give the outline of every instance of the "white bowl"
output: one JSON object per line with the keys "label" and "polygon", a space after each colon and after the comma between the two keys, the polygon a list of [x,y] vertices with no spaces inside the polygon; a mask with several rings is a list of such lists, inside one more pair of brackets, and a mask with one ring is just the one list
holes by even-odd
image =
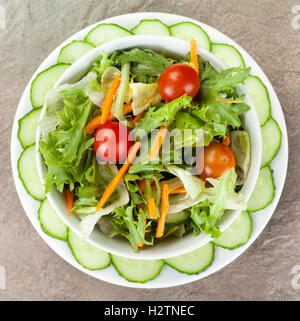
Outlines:
{"label": "white bowl", "polygon": [[[91,67],[94,60],[100,55],[103,50],[110,54],[114,51],[128,49],[135,47],[142,48],[149,48],[159,52],[163,52],[168,55],[173,56],[180,56],[184,57],[189,51],[189,43],[180,39],[164,36],[141,35],[121,38],[104,44],[92,50],[82,57],[69,67],[54,86],[57,87],[65,83],[74,83],[81,79]],[[191,233],[186,235],[182,238],[176,239],[166,239],[157,246],[145,248],[136,253],[132,250],[128,241],[117,238],[110,238],[106,236],[97,229],[94,230],[87,241],[99,248],[110,253],[130,258],[147,260],[168,258],[184,254],[194,250],[202,246],[211,240],[210,235],[202,234],[196,237]],[[251,148],[251,163],[247,179],[241,191],[247,202],[250,197],[258,176],[260,167],[262,146],[261,137],[261,133],[258,118],[254,106],[244,86],[238,85],[237,87],[239,94],[245,94],[245,98],[251,109],[242,116],[243,128],[249,132]],[[52,192],[47,195],[50,202],[60,217],[72,230],[81,235],[79,227],[80,220],[76,215],[68,216],[67,209],[63,195],[54,188]],[[225,64],[212,54],[202,48],[198,48],[198,53],[204,61],[208,61],[218,72],[227,68]],[[38,128],[36,141],[37,165],[40,178],[43,184],[45,183],[43,178],[47,170],[39,151],[40,129]],[[224,215],[219,225],[221,231],[226,230],[236,218],[241,211],[227,211]],[[45,112],[45,105],[40,116],[42,118]]]}

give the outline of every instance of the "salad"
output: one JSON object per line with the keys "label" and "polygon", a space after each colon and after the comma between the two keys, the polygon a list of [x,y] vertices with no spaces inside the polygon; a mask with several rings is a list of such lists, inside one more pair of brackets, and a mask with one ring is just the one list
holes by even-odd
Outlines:
{"label": "salad", "polygon": [[250,164],[250,147],[248,134],[242,127],[240,116],[250,109],[243,96],[238,94],[236,87],[248,77],[249,68],[231,68],[218,72],[207,62],[202,61],[196,50],[196,43],[192,39],[190,53],[184,58],[176,58],[148,49],[133,48],[125,51],[116,51],[109,55],[104,52],[96,59],[87,75],[75,84],[65,84],[50,91],[45,102],[45,113],[40,122],[41,137],[40,150],[47,168],[45,189],[47,194],[54,186],[65,196],[69,214],[79,216],[82,234],[87,238],[96,227],[110,237],[126,238],[135,252],[144,246],[153,246],[169,237],[181,237],[188,233],[194,234],[207,233],[216,239],[220,234],[218,224],[227,210],[246,210],[246,203],[240,191],[247,177]]}

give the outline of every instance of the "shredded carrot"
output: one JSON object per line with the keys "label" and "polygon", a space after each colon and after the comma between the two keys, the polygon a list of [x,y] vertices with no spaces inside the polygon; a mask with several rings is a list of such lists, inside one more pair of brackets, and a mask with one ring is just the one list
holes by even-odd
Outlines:
{"label": "shredded carrot", "polygon": [[157,211],[155,202],[154,198],[151,198],[147,200],[148,204],[148,207],[150,218],[155,219],[157,218]]}
{"label": "shredded carrot", "polygon": [[245,100],[228,100],[216,97],[215,100],[227,103],[242,103],[247,101]]}
{"label": "shredded carrot", "polygon": [[179,187],[175,189],[168,194],[186,194],[187,192],[185,188],[186,187]]}
{"label": "shredded carrot", "polygon": [[74,206],[74,190],[72,191],[71,192],[69,186],[65,191],[65,196],[68,212],[68,216],[72,215],[72,210]]}
{"label": "shredded carrot", "polygon": [[90,133],[93,132],[96,128],[100,126],[101,116],[97,116],[95,117],[86,125],[85,129],[86,133]]}
{"label": "shredded carrot", "polygon": [[167,184],[163,184],[162,186],[161,203],[161,207],[160,216],[158,222],[156,233],[156,238],[160,238],[163,236],[164,232],[166,218],[169,206],[169,185]]}
{"label": "shredded carrot", "polygon": [[120,76],[116,76],[113,81],[110,87],[109,88],[107,93],[102,104],[102,111],[100,123],[101,125],[105,124],[109,115],[111,107],[113,103],[114,96],[116,93],[120,85],[121,79],[121,77]]}
{"label": "shredded carrot", "polygon": [[[86,126],[85,129],[86,133],[90,133],[92,132],[101,125],[101,116],[102,115],[94,117]],[[131,103],[129,104],[124,104],[123,111],[124,114],[128,114],[128,113],[132,112],[132,105]],[[107,118],[107,121],[111,121],[115,119],[115,116],[111,114],[109,114]]]}
{"label": "shredded carrot", "polygon": [[141,113],[136,116],[135,117],[132,121],[132,127],[135,127],[136,122],[137,122],[144,116],[145,112],[143,112]]}
{"label": "shredded carrot", "polygon": [[141,192],[144,193],[145,189],[145,180],[141,180],[140,182],[139,180],[138,186]]}
{"label": "shredded carrot", "polygon": [[193,65],[196,72],[198,73],[199,71],[198,59],[197,54],[197,43],[195,39],[191,39],[190,44],[190,56],[191,62]]}
{"label": "shredded carrot", "polygon": [[128,114],[132,112],[133,111],[132,107],[132,103],[127,103],[129,104],[124,104],[123,109],[123,114]]}
{"label": "shredded carrot", "polygon": [[167,133],[168,129],[167,127],[163,126],[161,127],[160,127],[159,131],[156,136],[154,141],[148,154],[148,159],[151,160],[155,160],[159,152],[160,148]]}
{"label": "shredded carrot", "polygon": [[100,200],[96,207],[96,212],[97,212],[102,209],[102,208],[116,188],[126,173],[137,153],[140,148],[141,144],[140,142],[135,142],[135,143],[131,149],[125,162],[117,174],[110,183],[107,187],[102,195]]}
{"label": "shredded carrot", "polygon": [[227,135],[226,133],[226,135],[222,140],[222,144],[226,145],[224,146],[229,146],[231,141],[231,136],[229,132]]}

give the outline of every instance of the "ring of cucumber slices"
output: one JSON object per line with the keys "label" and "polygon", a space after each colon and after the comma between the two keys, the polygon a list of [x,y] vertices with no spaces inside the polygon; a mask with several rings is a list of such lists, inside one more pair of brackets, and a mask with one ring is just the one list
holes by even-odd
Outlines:
{"label": "ring of cucumber slices", "polygon": [[74,41],[62,48],[59,54],[57,61],[58,64],[64,63],[65,64],[71,64],[73,63],[82,56],[91,50],[95,48],[95,46],[87,42],[79,40],[74,40]]}
{"label": "ring of cucumber slices", "polygon": [[214,251],[215,251],[213,243],[207,243],[207,244],[198,249],[186,254],[172,258],[166,259],[163,261],[178,271],[182,273],[189,274],[197,274],[205,270],[211,265],[214,258]]}
{"label": "ring of cucumber slices", "polygon": [[23,148],[25,148],[35,143],[36,135],[39,119],[41,114],[42,108],[38,108],[31,111],[21,118],[19,121],[18,137],[21,144]]}
{"label": "ring of cucumber slices", "polygon": [[38,217],[43,231],[50,236],[61,240],[67,240],[67,227],[65,223],[63,222],[55,211],[47,198],[41,203],[39,210],[38,211]]}
{"label": "ring of cucumber slices", "polygon": [[244,60],[238,50],[233,46],[228,44],[218,43],[212,43],[211,46],[211,52],[216,56],[229,67],[240,67],[245,68],[245,64]]}
{"label": "ring of cucumber slices", "polygon": [[103,269],[107,267],[111,264],[110,255],[106,252],[97,248],[86,241],[80,237],[74,232],[68,228],[67,234],[67,238],[68,244],[74,256],[78,263],[87,269],[92,270],[98,270]]}
{"label": "ring of cucumber slices", "polygon": [[88,33],[84,40],[89,43],[95,46],[98,46],[108,41],[114,40],[115,39],[132,35],[132,33],[126,29],[118,25],[114,24],[100,24],[97,26]]}
{"label": "ring of cucumber slices", "polygon": [[214,244],[223,248],[232,250],[246,244],[249,239],[251,235],[252,229],[252,222],[250,214],[244,210],[237,218],[221,235],[221,236],[213,241]]}
{"label": "ring of cucumber slices", "polygon": [[[232,250],[243,245],[249,240],[252,229],[252,222],[249,212],[242,212],[236,220],[220,237],[192,252],[178,257],[162,260],[146,261],[129,259],[107,253],[95,247],[84,240],[66,226],[57,215],[46,197],[37,172],[35,156],[35,137],[42,105],[48,92],[68,67],[75,61],[90,50],[104,42],[134,34],[152,34],[169,35],[187,40],[196,39],[200,47],[209,50],[230,67],[236,66],[245,67],[243,57],[232,45],[217,43],[211,43],[209,37],[201,27],[191,22],[183,22],[168,26],[159,20],[154,19],[150,20],[142,20],[130,31],[115,24],[100,24],[90,31],[83,40],[75,40],[61,49],[57,61],[59,63],[39,73],[32,83],[30,94],[31,101],[34,109],[19,120],[18,138],[24,149],[19,158],[18,163],[19,175],[27,192],[34,198],[42,202],[38,211],[38,217],[43,231],[50,236],[67,242],[77,262],[84,267],[90,270],[104,269],[112,263],[118,273],[129,281],[143,283],[153,279],[159,274],[165,263],[180,272],[187,274],[197,274],[208,268],[212,263],[214,258],[215,246],[221,247]],[[267,89],[259,78],[251,75],[244,83],[247,88],[256,108],[261,126],[263,145],[262,167],[252,195],[248,203],[248,211],[255,212],[267,207],[273,200],[275,189],[270,163],[276,155],[281,143],[281,131],[277,123],[271,116],[271,106]],[[167,216],[166,225],[175,226],[183,223],[187,218],[184,211]]]}
{"label": "ring of cucumber slices", "polygon": [[19,176],[26,190],[34,199],[39,200],[44,200],[46,196],[44,190],[43,185],[41,184],[37,169],[36,163],[36,159],[35,144],[34,144],[25,148],[21,154],[18,161],[18,166]]}
{"label": "ring of cucumber slices", "polygon": [[271,203],[274,197],[275,191],[275,187],[271,168],[268,166],[261,168],[255,187],[250,198],[248,202],[248,211],[252,212],[256,212],[265,208]]}
{"label": "ring of cucumber slices", "polygon": [[157,19],[152,19],[154,20],[141,20],[138,25],[137,25],[130,31],[135,35],[143,34],[158,35],[162,35],[169,36],[171,35],[169,27],[161,21]]}
{"label": "ring of cucumber slices", "polygon": [[44,105],[44,102],[47,94],[57,81],[70,65],[68,64],[58,64],[53,66],[52,66],[38,74],[31,84],[31,89],[30,94],[32,106],[34,108],[38,108]]}

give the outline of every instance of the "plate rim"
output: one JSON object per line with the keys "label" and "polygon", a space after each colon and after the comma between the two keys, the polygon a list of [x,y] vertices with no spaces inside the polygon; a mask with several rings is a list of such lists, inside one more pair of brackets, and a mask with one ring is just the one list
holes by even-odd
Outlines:
{"label": "plate rim", "polygon": [[[274,89],[265,73],[253,58],[245,50],[229,37],[220,31],[202,22],[184,16],[158,12],[140,12],[136,13],[130,13],[104,19],[80,30],[67,39],[58,46],[47,56],[36,70],[27,85],[21,97],[15,114],[11,138],[11,164],[13,173],[14,181],[21,204],[26,214],[34,228],[52,250],[71,265],[89,275],[106,282],[118,285],[135,288],[163,288],[177,286],[189,283],[203,278],[219,271],[232,262],[244,252],[248,248],[249,248],[262,232],[274,213],[280,199],[284,185],[286,177],[288,161],[288,139],[286,125],[284,115],[278,98]],[[226,259],[214,264],[219,266],[213,268],[214,263],[205,271],[196,275],[187,275],[177,272],[177,276],[173,282],[168,283],[154,282],[159,278],[164,278],[163,274],[170,273],[170,266],[165,266],[158,277],[154,280],[143,283],[137,283],[129,282],[117,274],[117,278],[115,269],[111,266],[104,270],[92,271],[83,268],[73,259],[62,254],[65,250],[62,245],[68,246],[67,242],[62,242],[49,237],[41,230],[36,214],[34,218],[32,214],[33,211],[32,204],[36,202],[34,214],[37,212],[40,202],[36,201],[30,196],[24,194],[24,187],[19,178],[19,174],[17,168],[17,162],[22,149],[17,137],[18,129],[18,119],[32,108],[31,102],[24,105],[23,101],[30,91],[30,87],[31,83],[38,73],[46,68],[50,61],[57,57],[60,49],[73,40],[82,39],[83,37],[78,35],[84,35],[90,30],[101,23],[116,23],[124,26],[124,20],[129,19],[134,27],[141,19],[160,19],[164,21],[173,21],[166,23],[170,25],[177,22],[190,21],[200,25],[208,34],[212,38],[222,38],[224,43],[228,43],[234,46],[240,51],[243,58],[249,62],[247,65],[254,66],[255,73],[260,77],[267,88],[270,96],[271,106],[276,104],[276,112],[272,109],[272,117],[279,121],[282,132],[282,139],[280,156],[285,158],[281,162],[281,181],[277,182],[275,196],[272,202],[266,209],[262,211],[265,216],[264,222],[260,224],[259,230],[254,234],[252,234],[249,240],[245,245],[230,252]],[[109,273],[98,273],[108,269],[114,270],[112,275]],[[226,250],[216,247],[216,257],[221,252]],[[283,149],[286,153],[282,153]]]}

